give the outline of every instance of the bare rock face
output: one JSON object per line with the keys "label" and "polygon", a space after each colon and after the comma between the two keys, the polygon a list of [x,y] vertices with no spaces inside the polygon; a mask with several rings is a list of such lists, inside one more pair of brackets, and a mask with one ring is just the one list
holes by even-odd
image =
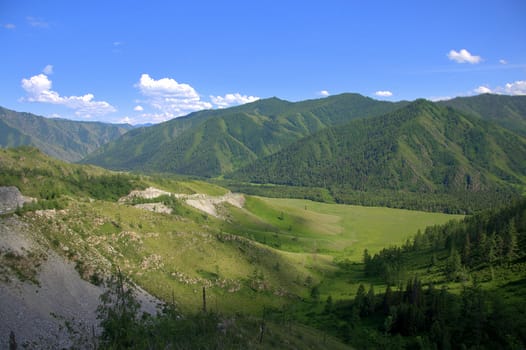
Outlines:
{"label": "bare rock face", "polygon": [[13,186],[0,186],[0,214],[7,213],[15,211],[18,207],[22,207],[25,203],[34,201],[34,199],[24,196],[22,194],[17,187]]}
{"label": "bare rock face", "polygon": [[[0,349],[9,349],[9,334],[13,333],[19,349],[60,349],[64,348],[87,349],[96,349],[96,337],[100,331],[96,311],[100,301],[99,297],[105,291],[104,287],[94,285],[82,279],[75,268],[75,264],[53,250],[40,239],[42,235],[38,226],[16,215],[0,216]],[[157,313],[157,306],[160,302],[139,287],[134,294],[141,305],[142,311],[152,314]],[[67,325],[74,330],[69,331]]]}

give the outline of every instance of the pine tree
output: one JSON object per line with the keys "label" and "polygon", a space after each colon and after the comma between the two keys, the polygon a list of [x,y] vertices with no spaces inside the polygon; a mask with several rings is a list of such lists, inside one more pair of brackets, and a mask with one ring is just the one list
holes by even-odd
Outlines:
{"label": "pine tree", "polygon": [[388,285],[383,298],[382,304],[382,308],[385,315],[389,315],[390,309],[391,307],[394,303],[394,298],[392,290],[390,285]]}
{"label": "pine tree", "polygon": [[517,231],[516,226],[514,220],[510,220],[508,227],[504,234],[504,239],[503,255],[505,259],[508,264],[512,262],[517,256],[518,245],[517,236]]}
{"label": "pine tree", "polygon": [[470,234],[468,233],[465,234],[465,239],[463,248],[462,253],[462,264],[470,266],[471,264],[471,247]]}
{"label": "pine tree", "polygon": [[462,269],[462,265],[461,258],[459,254],[455,248],[454,247],[451,249],[450,258],[449,256],[447,263],[446,261],[445,272],[446,276],[449,281],[454,281],[457,277],[459,273]]}
{"label": "pine tree", "polygon": [[100,321],[102,329],[101,339],[103,344],[111,348],[128,348],[132,346],[134,341],[135,331],[138,326],[138,314],[140,306],[139,302],[136,300],[133,288],[123,275],[119,269],[116,276],[112,276],[106,283],[107,291],[103,293],[100,297],[101,304],[97,307],[97,317]]}
{"label": "pine tree", "polygon": [[375,294],[373,285],[371,284],[370,288],[365,298],[364,309],[365,310],[362,310],[365,315],[369,315],[373,314],[376,308]]}
{"label": "pine tree", "polygon": [[325,306],[325,312],[328,313],[332,313],[334,309],[334,307],[333,300],[331,295],[330,294],[327,298]]}
{"label": "pine tree", "polygon": [[364,249],[363,258],[365,274],[368,276],[372,275],[373,266],[372,265],[372,259],[367,249]]}
{"label": "pine tree", "polygon": [[362,310],[364,310],[366,294],[364,285],[360,284],[357,291],[354,301],[354,304],[353,309],[357,311],[360,316],[362,316]]}

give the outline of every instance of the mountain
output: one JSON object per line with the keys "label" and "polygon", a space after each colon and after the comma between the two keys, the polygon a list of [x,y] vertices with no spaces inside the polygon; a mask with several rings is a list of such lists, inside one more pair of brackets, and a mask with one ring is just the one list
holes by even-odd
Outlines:
{"label": "mountain", "polygon": [[403,191],[422,195],[447,193],[462,196],[477,195],[478,200],[484,195],[492,195],[512,190],[510,186],[524,186],[526,182],[526,139],[491,122],[485,121],[467,114],[423,100],[418,100],[394,112],[378,117],[355,120],[341,126],[328,128],[295,143],[275,154],[258,160],[228,177],[241,181],[330,188],[337,192],[356,191]]}
{"label": "mountain", "polygon": [[97,122],[83,122],[60,119],[51,119],[28,113],[17,112],[0,107],[0,147],[14,147],[22,145],[32,145],[37,147],[47,154],[59,159],[72,162],[78,161],[104,144],[119,137],[130,129],[130,125],[116,125]]}
{"label": "mountain", "polygon": [[343,124],[355,118],[381,115],[407,104],[405,101],[396,103],[379,101],[355,94],[343,94],[325,98],[294,103],[274,98],[266,99],[228,109],[205,111],[195,113],[147,128],[135,129],[85,158],[83,162],[114,169],[180,173],[204,176],[216,176],[233,171],[249,164],[255,160],[274,153],[302,138],[330,126]]}
{"label": "mountain", "polygon": [[477,96],[467,97],[460,97],[445,101],[438,102],[440,105],[452,107],[460,111],[474,115],[483,119],[490,120],[495,122],[502,126],[526,136],[526,96],[515,96],[487,94],[482,94]]}

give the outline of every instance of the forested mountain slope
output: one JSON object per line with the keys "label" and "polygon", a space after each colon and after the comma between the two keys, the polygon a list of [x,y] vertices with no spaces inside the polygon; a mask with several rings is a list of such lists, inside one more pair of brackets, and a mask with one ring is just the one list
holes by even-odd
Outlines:
{"label": "forested mountain slope", "polygon": [[357,94],[344,94],[326,98],[293,103],[273,98],[222,110],[202,111],[147,128],[134,130],[118,140],[107,145],[88,157],[83,162],[114,169],[168,172],[206,176],[216,176],[230,172],[248,164],[257,159],[274,153],[295,141],[329,126],[341,124],[356,118],[380,115],[396,109],[406,104],[406,102],[393,103],[374,100]]}
{"label": "forested mountain slope", "polygon": [[47,154],[59,159],[69,161],[78,161],[104,144],[117,138],[133,127],[125,124],[118,125],[95,122],[83,122],[61,119],[51,119],[27,113],[17,112],[0,107],[0,147],[15,147],[23,145],[31,145],[37,147]]}
{"label": "forested mountain slope", "polygon": [[382,190],[403,191],[423,194],[446,193],[462,196],[476,195],[480,198],[485,195],[496,196],[510,190],[512,186],[523,186],[526,182],[526,138],[492,123],[424,100],[418,100],[408,106],[380,117],[356,120],[336,128],[329,128],[299,141],[277,153],[254,163],[232,174],[231,178],[242,181],[331,188],[335,191],[373,191]]}
{"label": "forested mountain slope", "polygon": [[502,126],[526,136],[526,96],[515,96],[487,94],[482,94],[477,96],[467,97],[458,97],[450,100],[438,102],[440,105],[452,107],[460,111],[474,115],[484,119],[493,121]]}

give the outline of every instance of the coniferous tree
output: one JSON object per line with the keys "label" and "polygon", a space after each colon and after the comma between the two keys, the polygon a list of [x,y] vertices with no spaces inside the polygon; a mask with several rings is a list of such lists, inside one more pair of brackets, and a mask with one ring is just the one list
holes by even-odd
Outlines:
{"label": "coniferous tree", "polygon": [[371,285],[365,299],[364,308],[364,310],[362,310],[362,313],[369,315],[373,314],[376,308],[376,304],[374,288],[372,284]]}
{"label": "coniferous tree", "polygon": [[465,265],[470,266],[471,264],[471,245],[470,234],[466,233],[463,247],[462,252],[462,263]]}
{"label": "coniferous tree", "polygon": [[393,292],[390,285],[388,285],[384,294],[383,300],[382,303],[382,308],[385,315],[389,315],[391,307],[394,303],[394,297]]}
{"label": "coniferous tree", "polygon": [[504,233],[503,244],[504,245],[503,250],[503,254],[504,258],[508,264],[517,257],[518,243],[517,235],[518,235],[516,226],[514,220],[510,220],[509,224],[507,228]]}
{"label": "coniferous tree", "polygon": [[453,281],[457,279],[458,275],[462,268],[462,264],[460,255],[457,250],[453,247],[451,250],[450,255],[447,261],[445,268],[445,272],[446,276],[449,281]]}
{"label": "coniferous tree", "polygon": [[366,295],[365,288],[363,284],[360,284],[357,291],[354,301],[354,305],[353,309],[357,311],[360,316],[362,316],[362,310],[364,310],[365,304]]}

